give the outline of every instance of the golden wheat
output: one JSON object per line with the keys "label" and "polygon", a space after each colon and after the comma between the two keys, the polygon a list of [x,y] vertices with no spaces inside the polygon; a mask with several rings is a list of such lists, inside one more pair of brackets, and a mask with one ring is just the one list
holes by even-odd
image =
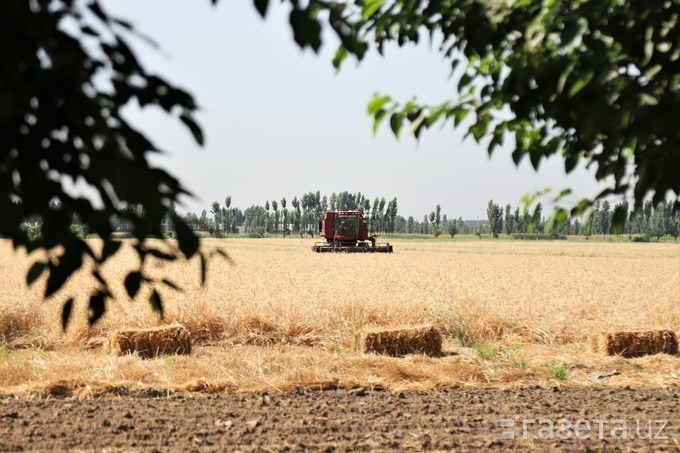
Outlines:
{"label": "golden wheat", "polygon": [[[619,359],[590,356],[585,341],[596,331],[680,329],[680,245],[665,244],[481,241],[395,241],[395,254],[315,254],[309,249],[310,239],[229,239],[203,241],[205,249],[221,248],[228,252],[234,264],[218,259],[210,264],[207,285],[200,287],[199,262],[151,263],[149,274],[172,278],[185,292],[158,287],[165,303],[166,318],[161,322],[146,302],[150,289],[143,290],[134,301],[129,300],[121,281],[137,263],[135,253],[127,246],[103,269],[104,276],[112,282],[113,299],[103,320],[92,328],[86,325],[87,290],[94,284],[87,272],[74,276],[60,293],[43,303],[44,278],[28,289],[24,282],[25,273],[34,258],[13,252],[6,241],[0,242],[0,281],[4,290],[0,302],[0,388],[47,385],[63,380],[89,388],[96,385],[151,386],[167,388],[197,387],[227,389],[283,388],[292,385],[339,380],[347,385],[377,382],[400,389],[407,381],[412,388],[439,386],[534,382],[550,378],[539,364],[552,361],[557,351],[566,351],[571,363],[584,355],[601,364]],[[445,349],[456,349],[458,356],[422,359],[412,358],[398,359],[357,356],[354,347],[357,335],[366,329],[433,324],[445,335]],[[99,347],[112,330],[150,327],[176,322],[185,326],[199,345],[193,356],[140,362],[134,357],[112,357]],[[526,350],[539,348],[539,359],[525,352],[520,366],[515,366],[519,359],[502,356],[493,374],[465,358],[475,353],[468,348],[479,341]],[[649,382],[678,382],[677,358],[633,360],[671,360],[663,370],[650,370]],[[76,296],[75,318],[65,335],[59,329],[60,304],[69,296]],[[583,371],[573,371],[571,380],[588,381]],[[428,366],[408,365],[414,360],[427,360]],[[15,350],[21,345],[30,345],[29,349]]]}

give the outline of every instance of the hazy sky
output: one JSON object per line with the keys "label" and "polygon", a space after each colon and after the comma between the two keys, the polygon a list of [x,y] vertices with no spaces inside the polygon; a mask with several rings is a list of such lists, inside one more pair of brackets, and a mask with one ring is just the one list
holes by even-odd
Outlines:
{"label": "hazy sky", "polygon": [[556,191],[570,186],[578,197],[595,195],[600,189],[587,169],[579,169],[566,178],[561,160],[542,163],[539,175],[526,160],[517,170],[510,157],[511,148],[498,149],[490,160],[484,148],[470,139],[463,141],[463,131],[453,131],[451,124],[425,132],[419,143],[405,133],[397,142],[386,123],[375,137],[365,108],[373,93],[378,92],[406,101],[416,96],[419,101],[436,103],[456,96],[448,65],[426,41],[417,47],[387,49],[385,58],[374,52],[359,65],[353,60],[346,61],[341,72],[336,75],[330,60],[338,44],[330,35],[319,55],[300,50],[294,43],[287,19],[288,5],[271,2],[268,18],[263,22],[249,0],[223,0],[214,8],[208,0],[109,0],[104,3],[110,13],[132,21],[139,30],[159,43],[158,50],[139,40],[132,41],[145,68],[192,92],[202,111],[197,115],[207,137],[204,149],[197,146],[181,123],[153,110],[126,112],[168,155],[153,161],[174,173],[195,196],[178,209],[199,211],[217,200],[222,204],[226,195],[232,195],[233,205],[243,208],[273,199],[290,198],[318,189],[325,195],[345,190],[365,193],[371,200],[377,196],[398,199],[399,215],[421,217],[439,203],[448,217],[485,218],[488,200],[516,206],[524,194],[551,186]]}

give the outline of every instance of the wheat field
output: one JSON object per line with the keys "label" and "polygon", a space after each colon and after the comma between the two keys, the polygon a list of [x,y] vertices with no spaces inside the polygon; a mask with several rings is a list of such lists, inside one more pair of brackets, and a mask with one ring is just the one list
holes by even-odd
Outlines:
{"label": "wheat field", "polygon": [[[461,386],[499,386],[556,383],[563,385],[587,385],[613,369],[621,372],[603,384],[663,385],[680,382],[680,358],[662,355],[631,359],[603,357],[589,350],[588,339],[604,330],[668,329],[680,331],[680,243],[615,243],[502,241],[394,240],[395,254],[315,254],[309,249],[314,240],[288,239],[204,239],[204,249],[222,248],[231,260],[216,258],[210,263],[206,285],[201,287],[199,262],[154,263],[146,269],[152,275],[170,278],[185,291],[159,288],[166,310],[162,321],[147,304],[149,288],[130,301],[121,282],[137,262],[131,247],[124,247],[104,269],[104,276],[112,282],[113,299],[103,320],[91,328],[86,323],[87,295],[95,281],[85,272],[73,277],[62,291],[43,302],[44,277],[28,289],[25,283],[26,272],[36,257],[14,252],[7,241],[0,242],[0,390],[11,394],[70,391],[83,396],[107,391],[156,389],[219,392],[287,389],[296,386],[333,385],[379,385],[396,390]],[[106,334],[115,329],[155,326],[177,322],[188,328],[196,346],[192,355],[145,360],[133,355],[113,356],[105,345]],[[435,324],[445,336],[445,357],[409,356],[397,359],[358,352],[357,338],[365,328],[410,326]],[[75,317],[66,333],[60,330],[61,303],[75,295]]]}

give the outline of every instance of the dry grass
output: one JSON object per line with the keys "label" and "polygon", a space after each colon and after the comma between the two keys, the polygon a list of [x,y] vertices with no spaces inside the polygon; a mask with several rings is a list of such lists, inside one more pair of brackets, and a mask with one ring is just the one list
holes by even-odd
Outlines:
{"label": "dry grass", "polygon": [[[7,242],[0,242],[0,283],[4,289],[0,302],[0,388],[17,392],[66,382],[78,388],[193,388],[207,391],[269,389],[338,382],[342,385],[382,385],[392,388],[430,388],[455,385],[478,386],[553,382],[544,365],[554,362],[570,364],[568,383],[591,383],[586,373],[604,373],[612,366],[624,373],[607,381],[650,385],[679,383],[678,357],[627,359],[603,357],[588,351],[586,343],[594,331],[680,330],[680,244],[486,242],[396,241],[394,255],[313,254],[309,249],[310,240],[289,239],[251,240],[205,240],[204,248],[225,247],[235,264],[216,260],[210,268],[206,287],[199,286],[199,262],[158,264],[150,272],[173,278],[186,292],[159,288],[165,302],[166,321],[162,324],[146,302],[149,289],[130,302],[121,281],[136,264],[136,255],[127,247],[103,270],[106,277],[119,282],[111,288],[115,298],[102,322],[91,328],[86,323],[87,288],[92,282],[87,274],[76,275],[61,292],[45,303],[41,299],[44,280],[27,289],[23,279],[32,259],[13,253]],[[147,328],[175,322],[187,327],[196,346],[192,356],[141,361],[135,356],[113,357],[100,347],[109,333],[122,327]],[[444,350],[460,354],[442,358],[361,356],[354,351],[356,336],[366,329],[390,329],[398,326],[436,324],[445,337]],[[60,304],[70,295],[76,296],[75,319],[65,335],[59,329]],[[487,360],[468,348],[479,342],[493,344],[499,351],[520,350]],[[662,368],[649,368],[647,364],[662,362]]]}

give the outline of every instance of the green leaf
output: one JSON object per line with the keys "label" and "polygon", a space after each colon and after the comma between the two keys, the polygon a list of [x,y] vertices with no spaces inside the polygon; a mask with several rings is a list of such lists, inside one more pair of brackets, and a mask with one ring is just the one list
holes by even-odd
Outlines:
{"label": "green leaf", "polygon": [[101,261],[104,261],[115,254],[120,248],[122,244],[120,241],[114,240],[106,240],[102,252],[102,256]]}
{"label": "green leaf", "polygon": [[572,62],[566,67],[559,77],[556,89],[557,94],[561,94],[563,91],[569,76],[572,72],[575,67],[576,63]]}
{"label": "green leaf", "polygon": [[162,319],[164,314],[163,311],[163,307],[162,300],[158,292],[154,289],[152,293],[149,298],[149,302],[153,311],[159,314]]}
{"label": "green leaf", "polygon": [[31,286],[43,273],[47,266],[46,262],[35,262],[31,267],[28,272],[26,276],[26,283]]}
{"label": "green leaf", "polygon": [[61,319],[62,331],[66,331],[72,312],[74,300],[73,298],[69,298],[64,304],[62,308]]}
{"label": "green leaf", "polygon": [[571,87],[569,93],[569,97],[573,97],[583,89],[593,79],[594,75],[594,71],[590,70],[584,74],[578,79],[576,81]]}
{"label": "green leaf", "polygon": [[370,115],[374,115],[378,112],[382,110],[387,103],[391,100],[391,96],[380,96],[379,94],[375,93],[372,99],[369,103],[367,107],[368,113]]}
{"label": "green leaf", "polygon": [[617,235],[621,234],[624,225],[628,214],[627,209],[627,205],[622,204],[615,206],[612,215],[611,223],[614,229],[615,234]]}
{"label": "green leaf", "polygon": [[647,27],[645,32],[644,43],[645,41],[644,48],[644,57],[641,63],[641,66],[646,66],[650,61],[652,57],[654,48],[653,33],[654,29],[651,25]]}
{"label": "green leaf", "polygon": [[[64,285],[71,275],[72,272],[80,266],[74,266],[74,263],[64,262],[57,266],[51,265],[49,267],[49,275],[47,282],[45,293],[45,298],[49,297],[58,291]],[[67,258],[63,257],[61,258],[65,260]]]}
{"label": "green leaf", "polygon": [[337,50],[334,56],[332,61],[333,67],[337,70],[339,70],[343,61],[347,58],[348,54],[347,49],[342,45],[340,45]]}
{"label": "green leaf", "polygon": [[103,287],[107,287],[107,283],[106,282],[101,275],[97,270],[93,270],[92,274],[91,274]]}
{"label": "green leaf", "polygon": [[366,0],[363,6],[362,11],[362,19],[366,20],[374,15],[382,6],[385,2],[385,0]]}
{"label": "green leaf", "polygon": [[176,291],[181,291],[181,287],[180,289],[175,283],[168,279],[163,279],[162,282],[164,284],[170,288]]}
{"label": "green leaf", "polygon": [[544,230],[545,234],[550,234],[554,232],[557,227],[562,224],[567,220],[567,212],[562,208],[557,208],[554,212],[549,218],[545,225]]}
{"label": "green leaf", "polygon": [[175,255],[169,254],[156,249],[146,249],[145,253],[153,256],[161,260],[168,261],[172,261],[176,259]]}
{"label": "green leaf", "polygon": [[[559,136],[550,139],[546,145],[543,151],[544,156],[548,157],[554,154],[558,154],[558,150],[563,150],[563,139]],[[536,140],[539,140],[542,135],[542,131],[536,129],[535,134]]]}
{"label": "green leaf", "polygon": [[469,85],[473,79],[473,76],[469,75],[466,71],[461,77],[459,81],[457,89],[461,93],[462,89]]}
{"label": "green leaf", "polygon": [[527,151],[528,150],[524,149],[518,147],[512,152],[511,156],[515,165],[518,166],[520,163],[523,157],[526,155]]}
{"label": "green leaf", "polygon": [[105,312],[105,294],[102,292],[98,292],[90,297],[89,304],[89,311],[90,311],[88,319],[90,325],[92,325],[98,321],[102,317]]}
{"label": "green leaf", "polygon": [[529,155],[530,161],[534,169],[534,170],[538,171],[541,160],[544,157],[540,151],[540,149],[535,148],[531,148],[529,151]]}
{"label": "green leaf", "polygon": [[200,127],[194,122],[192,118],[187,115],[180,115],[180,119],[189,129],[197,143],[202,146],[204,145],[204,138],[203,133]]}
{"label": "green leaf", "polygon": [[467,116],[470,112],[470,110],[466,108],[461,107],[457,107],[455,110],[454,117],[454,127],[457,127]]}
{"label": "green leaf", "polygon": [[201,284],[204,286],[207,278],[207,262],[205,256],[202,254],[200,254],[201,268]]}
{"label": "green leaf", "polygon": [[134,271],[129,273],[126,277],[124,281],[124,285],[128,294],[131,299],[134,299],[141,286],[142,276],[141,272],[137,271]]}
{"label": "green leaf", "polygon": [[174,215],[172,217],[177,238],[179,247],[180,249],[187,259],[191,258],[195,254],[199,247],[199,238],[184,221],[181,217]]}
{"label": "green leaf", "polygon": [[268,6],[269,0],[254,0],[255,7],[262,18],[265,18]]}
{"label": "green leaf", "polygon": [[441,105],[434,108],[430,113],[425,120],[425,124],[428,128],[436,122],[440,118],[442,114],[447,114],[450,110],[447,105]]}
{"label": "green leaf", "polygon": [[646,93],[641,93],[640,96],[640,104],[643,105],[649,105],[654,106],[658,104],[658,99],[651,95]]}
{"label": "green leaf", "polygon": [[588,199],[581,199],[577,205],[576,206],[572,208],[571,213],[572,217],[576,217],[579,216],[591,208],[592,204],[592,201]]}
{"label": "green leaf", "polygon": [[571,189],[563,189],[553,200],[554,203],[556,203],[563,199],[564,197],[568,196],[572,193]]}
{"label": "green leaf", "polygon": [[497,127],[494,131],[493,136],[489,144],[487,149],[489,156],[491,156],[496,147],[502,146],[503,144],[503,137],[504,137],[502,128],[499,132],[499,128]]}
{"label": "green leaf", "polygon": [[235,263],[234,262],[231,258],[224,250],[218,249],[214,249],[211,253],[210,255],[211,259],[214,255],[218,255],[225,259],[228,263],[233,265]]}
{"label": "green leaf", "polygon": [[621,154],[623,158],[630,162],[634,159],[635,153],[637,146],[637,141],[638,141],[637,137],[633,137],[627,141],[626,146],[622,149]]}
{"label": "green leaf", "polygon": [[289,22],[293,30],[295,42],[302,48],[309,46],[316,52],[318,51],[321,45],[321,25],[313,16],[312,8],[302,9],[294,8],[291,12],[289,18]]}
{"label": "green leaf", "polygon": [[414,112],[414,116],[411,120],[411,125],[409,131],[414,134],[416,138],[418,138],[423,126],[424,122],[428,115],[428,109],[424,109]]}
{"label": "green leaf", "polygon": [[568,152],[564,154],[565,164],[565,172],[568,174],[572,172],[578,163],[580,158],[580,153],[570,152]]}
{"label": "green leaf", "polygon": [[402,127],[404,118],[404,115],[401,113],[393,113],[390,118],[390,126],[392,131],[395,136],[395,137],[399,138],[400,131]]}
{"label": "green leaf", "polygon": [[581,38],[588,28],[588,22],[586,18],[581,17],[576,20],[565,22],[563,31],[561,37],[561,43],[563,47],[569,46],[576,40]]}
{"label": "green leaf", "polygon": [[540,219],[541,212],[540,203],[535,208],[531,218],[528,223],[527,228],[528,233],[532,233],[534,228]]}
{"label": "green leaf", "polygon": [[478,120],[475,124],[470,127],[469,132],[473,134],[474,139],[478,142],[483,138],[486,132],[491,121],[491,115],[488,113],[484,113]]}
{"label": "green leaf", "polygon": [[387,111],[383,110],[380,110],[375,114],[374,119],[373,129],[373,133],[375,136],[380,125],[383,121],[384,119],[387,115]]}
{"label": "green leaf", "polygon": [[554,217],[553,215],[555,225],[559,225],[563,223],[567,220],[567,213],[564,209],[560,208],[555,211]]}

